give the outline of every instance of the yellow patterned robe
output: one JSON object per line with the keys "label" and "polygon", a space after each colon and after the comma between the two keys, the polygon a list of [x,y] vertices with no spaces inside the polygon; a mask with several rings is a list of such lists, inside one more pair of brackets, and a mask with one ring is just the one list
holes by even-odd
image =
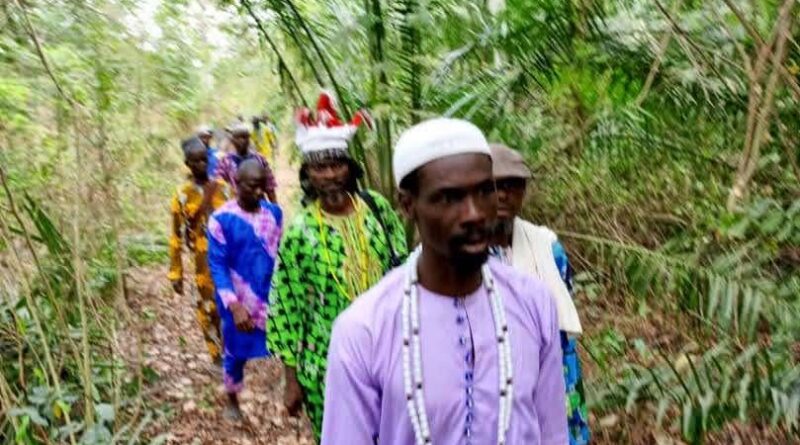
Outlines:
{"label": "yellow patterned robe", "polygon": [[[188,249],[194,257],[195,271],[195,281],[199,296],[196,302],[196,316],[204,336],[209,353],[213,361],[217,362],[221,359],[220,321],[215,302],[213,285],[207,260],[208,246],[206,235],[207,214],[202,215],[198,214],[204,198],[204,188],[190,180],[178,187],[171,201],[172,227],[169,244],[169,250],[171,263],[168,277],[171,282],[183,281],[182,251],[184,240]],[[208,213],[212,212],[223,205],[231,196],[227,184],[220,180],[216,180],[217,186]]]}
{"label": "yellow patterned robe", "polygon": [[252,140],[259,153],[272,163],[274,164],[275,157],[278,143],[275,128],[272,123],[261,124],[258,133],[253,133]]}

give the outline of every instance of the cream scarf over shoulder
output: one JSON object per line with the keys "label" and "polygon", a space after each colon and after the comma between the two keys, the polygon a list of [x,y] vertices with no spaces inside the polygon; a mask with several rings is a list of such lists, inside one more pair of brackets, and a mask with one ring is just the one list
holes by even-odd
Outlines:
{"label": "cream scarf over shoulder", "polygon": [[554,260],[553,251],[553,244],[557,239],[557,235],[547,227],[538,226],[517,217],[514,222],[511,256],[511,263],[513,267],[522,272],[531,274],[545,283],[550,290],[556,302],[560,330],[576,335],[582,333],[582,328],[576,308]]}

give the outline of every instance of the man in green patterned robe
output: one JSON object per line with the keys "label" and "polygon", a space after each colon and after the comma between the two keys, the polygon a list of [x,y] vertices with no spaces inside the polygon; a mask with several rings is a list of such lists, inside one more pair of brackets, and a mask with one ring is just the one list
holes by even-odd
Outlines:
{"label": "man in green patterned robe", "polygon": [[358,190],[357,182],[363,173],[361,167],[348,155],[347,144],[363,115],[358,115],[352,124],[339,123],[330,96],[320,96],[316,121],[307,111],[299,114],[297,142],[303,155],[300,177],[304,195],[304,206],[285,232],[279,252],[279,265],[274,277],[267,328],[268,350],[282,360],[285,366],[286,384],[284,402],[291,415],[304,406],[318,440],[320,434],[324,402],[323,397],[329,339],[334,320],[355,298],[380,280],[385,273],[403,260],[407,252],[403,225],[387,200],[374,191]]}

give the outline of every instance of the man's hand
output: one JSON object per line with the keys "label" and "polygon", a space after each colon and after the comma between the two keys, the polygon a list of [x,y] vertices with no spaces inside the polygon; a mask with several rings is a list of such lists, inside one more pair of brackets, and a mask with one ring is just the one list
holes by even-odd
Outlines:
{"label": "man's hand", "polygon": [[176,294],[183,295],[183,280],[181,279],[182,280],[177,280],[172,282],[172,286],[173,290]]}
{"label": "man's hand", "polygon": [[248,312],[241,303],[235,302],[229,305],[229,308],[232,313],[235,324],[238,330],[245,332],[250,332],[255,328],[254,324]]}
{"label": "man's hand", "polygon": [[286,379],[286,385],[284,395],[284,404],[290,416],[297,416],[302,406],[303,395],[301,387],[297,379],[295,369],[290,367],[286,367],[285,375]]}

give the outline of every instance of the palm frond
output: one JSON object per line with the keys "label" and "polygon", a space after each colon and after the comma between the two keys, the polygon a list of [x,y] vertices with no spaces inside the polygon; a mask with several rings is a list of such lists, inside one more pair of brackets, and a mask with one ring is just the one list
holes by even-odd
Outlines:
{"label": "palm frond", "polygon": [[422,67],[419,61],[421,55],[421,38],[418,28],[418,22],[422,12],[418,0],[396,0],[392,6],[392,11],[395,16],[395,20],[399,21],[398,31],[400,35],[401,45],[396,55],[399,65],[398,81],[399,81],[408,113],[408,124],[419,122],[422,109]]}
{"label": "palm frond", "polygon": [[706,433],[731,420],[757,418],[775,425],[779,424],[790,430],[796,430],[798,426],[797,410],[800,399],[800,368],[785,351],[774,347],[763,347],[753,344],[743,350],[727,342],[719,342],[701,356],[684,353],[671,357],[661,350],[657,350],[662,362],[650,367],[629,364],[621,373],[618,380],[599,392],[599,397],[592,402],[595,407],[601,410],[623,405],[628,412],[644,401],[652,401],[657,407],[657,426],[668,420],[678,424],[684,438],[692,443],[701,442]]}
{"label": "palm frond", "polygon": [[254,21],[260,33],[262,39],[267,42],[271,49],[278,59],[279,64],[278,68],[281,78],[286,77],[290,83],[290,94],[294,94],[296,99],[305,105],[307,103],[296,78],[287,64],[285,58],[279,49],[275,41],[271,38],[269,33],[264,26],[261,20],[253,8],[249,0],[239,0],[242,6]]}

